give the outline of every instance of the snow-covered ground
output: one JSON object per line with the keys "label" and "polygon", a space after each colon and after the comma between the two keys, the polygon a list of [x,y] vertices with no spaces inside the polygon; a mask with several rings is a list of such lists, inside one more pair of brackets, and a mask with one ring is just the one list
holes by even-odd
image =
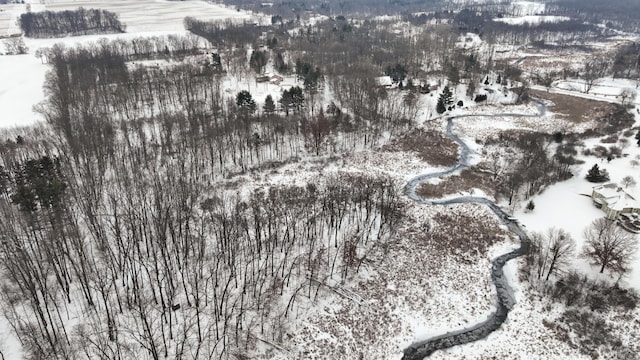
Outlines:
{"label": "snow-covered ground", "polygon": [[[609,77],[596,80],[593,85],[588,94],[610,99],[613,98],[620,98],[620,94],[626,89],[635,93],[640,83],[636,81],[628,79],[616,79]],[[569,79],[565,80],[559,80],[553,83],[553,87],[557,89],[566,90],[574,92],[585,92],[586,88],[586,85],[584,81],[580,79]]]}
{"label": "snow-covered ground", "polygon": [[534,15],[539,14],[544,12],[546,7],[544,3],[529,1],[514,1],[510,3],[509,12],[515,16],[519,16]]}
{"label": "snow-covered ground", "polygon": [[40,11],[44,10],[57,11],[75,9],[79,7],[90,8],[99,8],[117,13],[120,19],[127,27],[127,32],[172,31],[179,31],[184,30],[183,19],[188,16],[204,20],[221,19],[236,21],[251,20],[250,14],[208,2],[196,0],[188,1],[146,0],[139,1],[123,0],[84,0],[80,1],[58,0],[48,0],[43,4],[32,4],[32,11]]}
{"label": "snow-covered ground", "polygon": [[125,0],[83,0],[79,1],[59,0],[49,0],[42,2],[35,0],[29,0],[24,4],[16,4],[0,5],[0,35],[19,33],[19,28],[15,25],[20,14],[27,11],[27,6],[32,11],[42,11],[47,10],[52,11],[73,10],[79,7],[90,8],[99,8],[117,13],[121,21],[127,26],[126,31],[132,33],[163,31],[184,31],[183,19],[188,16],[203,20],[222,19],[238,22],[247,21],[256,21],[255,15],[209,2],[196,0],[186,1],[148,0],[137,1]]}
{"label": "snow-covered ground", "polygon": [[[603,217],[604,213],[593,205],[591,198],[584,195],[590,195],[595,184],[588,182],[585,178],[587,172],[595,163],[608,171],[612,182],[620,183],[623,177],[631,176],[638,180],[638,169],[631,164],[631,160],[637,160],[640,155],[640,147],[632,145],[623,151],[627,156],[618,159],[614,159],[609,162],[592,156],[580,156],[586,162],[576,170],[574,177],[566,181],[553,185],[541,194],[533,198],[535,205],[534,211],[528,213],[523,210],[517,211],[514,215],[531,231],[543,232],[552,227],[563,229],[569,232],[576,241],[578,252],[582,247],[584,240],[584,231],[594,219]],[[640,247],[634,261],[632,271],[622,279],[623,285],[640,289]],[[581,271],[592,276],[600,278],[599,268],[595,266],[590,266],[586,259],[577,258],[574,265]],[[605,274],[605,278],[614,279],[615,275]]]}
{"label": "snow-covered ground", "polygon": [[[43,2],[31,0],[23,4],[0,5],[0,35],[19,33],[15,23],[20,14],[26,11],[28,6],[34,11],[50,10],[57,11],[81,7],[90,8],[100,8],[118,13],[121,21],[127,25],[127,34],[94,35],[48,39],[24,39],[30,54],[11,56],[0,56],[0,107],[3,115],[0,119],[0,128],[29,125],[42,120],[41,116],[33,111],[33,107],[44,99],[42,88],[48,66],[35,57],[34,52],[41,48],[47,48],[57,43],[62,43],[68,46],[96,42],[102,38],[133,38],[143,36],[161,36],[169,34],[186,34],[183,24],[184,17],[190,16],[205,20],[260,21],[255,15],[231,9],[224,6],[203,1],[184,1],[150,0],[136,1],[126,0],[74,1],[50,0]],[[4,53],[4,47],[0,40],[0,54]]]}
{"label": "snow-covered ground", "polygon": [[524,25],[522,24],[538,25],[542,23],[554,23],[558,22],[567,21],[571,19],[564,16],[555,16],[547,15],[549,16],[537,15],[525,15],[527,16],[511,17],[499,18],[495,18],[494,21],[502,22],[507,24],[514,25]]}
{"label": "snow-covered ground", "polygon": [[19,30],[16,25],[17,15],[25,10],[25,6],[20,4],[6,4],[4,5],[0,5],[0,36],[8,35],[12,34],[19,33]]}
{"label": "snow-covered ground", "polygon": [[43,120],[41,116],[33,111],[33,106],[44,99],[43,86],[45,75],[47,68],[41,61],[31,54],[26,55],[4,56],[0,56],[0,107],[2,114],[0,118],[0,127],[28,126],[38,121]]}
{"label": "snow-covered ground", "polygon": [[[493,305],[493,289],[489,280],[490,259],[514,246],[512,239],[502,238],[486,252],[467,257],[465,263],[432,251],[429,243],[420,243],[419,233],[410,233],[413,237],[400,239],[375,269],[366,269],[348,289],[366,300],[356,305],[352,299],[329,293],[323,301],[313,306],[290,334],[291,350],[311,351],[304,358],[352,358],[400,359],[402,349],[414,341],[482,321]],[[510,261],[506,270],[516,291],[517,304],[503,328],[482,341],[435,353],[433,359],[458,358],[482,359],[500,354],[505,358],[582,358],[562,340],[544,338],[541,323],[545,316],[535,299],[530,299],[517,278],[518,261]],[[572,179],[555,185],[533,199],[536,205],[534,212],[517,211],[514,215],[531,231],[543,231],[552,226],[568,230],[580,245],[584,228],[593,220],[603,215],[584,194],[590,194],[592,184],[584,180],[585,172],[596,162],[608,170],[613,181],[638,172],[629,162],[640,154],[640,149],[634,145],[626,149],[627,157],[602,163],[600,159],[584,157],[585,162]],[[182,21],[183,17],[249,19],[247,14],[201,1],[176,2],[164,1],[48,1],[42,9],[57,10],[84,7],[98,7],[119,13],[130,34],[110,35],[106,37],[152,35],[184,32]],[[47,68],[33,54],[36,49],[61,41],[68,43],[95,41],[103,36],[84,36],[64,39],[26,39],[31,54],[16,56],[0,56],[0,106],[3,116],[0,120],[0,127],[32,124],[40,118],[31,108],[43,99],[42,85]],[[270,182],[301,181],[327,171],[334,171],[347,167],[356,171],[381,172],[405,180],[417,174],[436,170],[412,154],[404,152],[364,152],[342,159],[316,172],[301,172],[299,163],[286,166],[270,175],[246,180]],[[471,117],[457,121],[456,129],[467,142],[484,138],[505,128],[552,131],[570,126],[551,114],[541,118],[523,118],[503,117],[489,118]],[[462,109],[458,108],[452,114],[487,114],[505,112],[532,114],[537,110],[532,106],[502,106],[514,100],[511,93],[504,94],[500,85],[487,86],[490,105],[477,105],[464,95],[464,86],[453,90],[465,104]],[[225,81],[224,90],[231,94],[247,88],[260,105],[267,94],[279,93],[280,86],[266,83],[257,84],[249,78]],[[625,88],[634,88],[636,84],[604,79],[590,91],[592,97],[614,99]],[[446,210],[482,219],[503,230],[487,209],[474,205],[457,205]],[[412,218],[417,226],[445,209],[408,204]],[[518,17],[499,21],[545,17],[534,15],[544,11],[544,4],[523,1],[513,3],[521,7]],[[422,96],[421,120],[432,119],[438,116],[434,111],[437,94]],[[578,81],[556,82],[557,91],[579,96],[583,85]],[[640,253],[633,271],[624,281],[627,285],[640,288]],[[9,25],[16,16],[0,11],[0,34],[12,31]],[[578,258],[575,266],[596,277],[597,270]],[[0,345],[7,359],[19,358],[15,349]],[[474,47],[481,45],[477,37],[467,35],[463,42]],[[442,129],[442,118],[424,124]],[[343,352],[323,354],[322,349],[338,349],[342,347]],[[270,358],[291,358],[292,353],[281,353]],[[5,328],[0,337],[10,339]],[[33,1],[33,10],[37,11],[40,5]]]}

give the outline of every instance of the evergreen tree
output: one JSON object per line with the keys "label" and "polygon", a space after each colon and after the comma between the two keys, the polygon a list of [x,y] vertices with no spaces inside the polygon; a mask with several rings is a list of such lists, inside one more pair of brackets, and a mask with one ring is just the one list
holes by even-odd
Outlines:
{"label": "evergreen tree", "polygon": [[609,181],[609,177],[607,171],[603,169],[601,170],[596,163],[594,165],[588,172],[586,176],[586,179],[590,182],[598,183],[603,182]]}
{"label": "evergreen tree", "polygon": [[534,200],[530,200],[527,205],[526,208],[529,211],[533,211],[535,207],[535,205],[533,201]]}
{"label": "evergreen tree", "polygon": [[270,115],[274,114],[276,110],[276,106],[274,101],[271,95],[267,95],[263,106],[263,110],[264,114],[269,115]]}
{"label": "evergreen tree", "polygon": [[255,71],[258,73],[262,73],[262,72],[264,68],[267,64],[269,57],[268,53],[265,51],[255,51],[251,54],[250,61],[250,67]]}
{"label": "evergreen tree", "polygon": [[283,110],[284,110],[287,116],[289,115],[289,110],[292,109],[296,112],[300,111],[302,109],[304,102],[304,96],[302,88],[296,86],[288,90],[284,90],[281,98],[279,101]]}
{"label": "evergreen tree", "polygon": [[11,197],[12,203],[19,206],[22,211],[33,212],[39,208],[43,209],[56,208],[61,202],[67,186],[61,171],[61,166],[58,158],[52,158],[47,155],[38,159],[32,159],[20,164],[18,168],[14,171],[15,189]]}
{"label": "evergreen tree", "polygon": [[402,64],[398,63],[394,65],[396,66],[388,66],[385,70],[385,75],[389,76],[391,77],[393,82],[396,83],[403,81],[406,77],[407,73],[408,73],[406,68]]}
{"label": "evergreen tree", "polygon": [[451,104],[453,103],[452,94],[448,86],[445,86],[438,100],[437,104],[436,111],[440,114],[444,113]]}
{"label": "evergreen tree", "polygon": [[283,74],[288,72],[288,66],[281,52],[277,52],[274,61],[274,66],[279,73],[283,73]]}
{"label": "evergreen tree", "polygon": [[257,107],[255,102],[252,97],[249,91],[243,90],[237,94],[236,99],[236,104],[242,113],[247,115],[251,115],[255,112]]}
{"label": "evergreen tree", "polygon": [[562,132],[558,131],[553,134],[554,141],[557,143],[562,143],[564,138],[564,134]]}
{"label": "evergreen tree", "polygon": [[219,73],[223,72],[222,63],[220,55],[217,53],[212,53],[211,56],[211,63],[210,65],[214,72]]}

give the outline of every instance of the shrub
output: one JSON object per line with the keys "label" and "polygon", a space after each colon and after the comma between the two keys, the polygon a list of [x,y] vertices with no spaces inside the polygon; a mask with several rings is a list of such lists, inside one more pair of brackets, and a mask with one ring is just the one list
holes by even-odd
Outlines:
{"label": "shrub", "polygon": [[530,200],[527,205],[526,208],[529,212],[534,210],[535,206],[534,202],[531,200]]}
{"label": "shrub", "polygon": [[487,100],[487,95],[485,94],[479,94],[475,96],[474,101],[477,103],[482,102]]}
{"label": "shrub", "polygon": [[562,142],[564,138],[564,134],[562,132],[558,131],[553,134],[554,141],[557,143],[562,143]]}

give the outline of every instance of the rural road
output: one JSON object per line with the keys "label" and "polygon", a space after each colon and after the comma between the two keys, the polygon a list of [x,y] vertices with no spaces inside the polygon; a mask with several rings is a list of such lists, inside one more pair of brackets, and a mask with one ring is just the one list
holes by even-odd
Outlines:
{"label": "rural road", "polygon": [[535,117],[543,116],[547,111],[543,103],[534,100],[539,112],[533,115],[509,113],[481,115],[464,115],[447,118],[447,136],[458,144],[460,148],[460,155],[457,164],[443,171],[421,174],[410,180],[405,187],[405,194],[411,199],[421,204],[428,205],[446,205],[464,203],[478,203],[487,206],[520,240],[520,245],[517,249],[493,259],[491,270],[491,278],[497,292],[497,298],[496,311],[490,314],[485,321],[474,326],[414,343],[404,350],[403,360],[419,360],[431,355],[435,351],[479,340],[487,336],[501,326],[507,318],[509,311],[515,303],[512,291],[504,274],[503,268],[507,261],[528,253],[530,242],[525,232],[519,224],[497,205],[487,198],[467,196],[443,200],[422,198],[415,192],[420,184],[430,179],[444,177],[469,166],[469,158],[471,151],[468,145],[457,136],[453,131],[454,120],[466,117]]}

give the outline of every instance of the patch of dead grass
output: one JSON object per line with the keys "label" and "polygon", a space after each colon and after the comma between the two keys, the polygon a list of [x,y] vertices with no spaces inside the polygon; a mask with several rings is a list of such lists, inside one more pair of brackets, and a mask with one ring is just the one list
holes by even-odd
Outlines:
{"label": "patch of dead grass", "polygon": [[472,205],[468,206],[458,206],[442,207],[432,218],[431,228],[425,233],[429,246],[437,253],[456,257],[457,262],[467,263],[472,258],[486,256],[489,247],[504,240],[509,234],[498,226],[498,221],[495,217],[490,215],[490,211],[482,205]]}
{"label": "patch of dead grass", "polygon": [[438,166],[452,166],[458,161],[458,145],[452,140],[448,138],[441,133],[431,130],[416,129],[402,137],[395,140],[389,144],[384,146],[381,150],[392,152],[397,151],[414,152],[424,161],[431,165]]}
{"label": "patch of dead grass", "polygon": [[535,90],[529,90],[532,97],[551,101],[554,105],[549,106],[549,110],[554,112],[564,119],[576,123],[581,123],[599,118],[611,110],[613,104],[606,102],[566,95]]}
{"label": "patch of dead grass", "polygon": [[456,175],[450,176],[435,184],[424,183],[417,188],[416,193],[423,198],[431,199],[435,199],[465,191],[469,191],[475,188],[479,189],[490,195],[495,192],[494,184],[491,180],[489,174],[479,171],[475,168],[471,168],[461,171],[460,175]]}

